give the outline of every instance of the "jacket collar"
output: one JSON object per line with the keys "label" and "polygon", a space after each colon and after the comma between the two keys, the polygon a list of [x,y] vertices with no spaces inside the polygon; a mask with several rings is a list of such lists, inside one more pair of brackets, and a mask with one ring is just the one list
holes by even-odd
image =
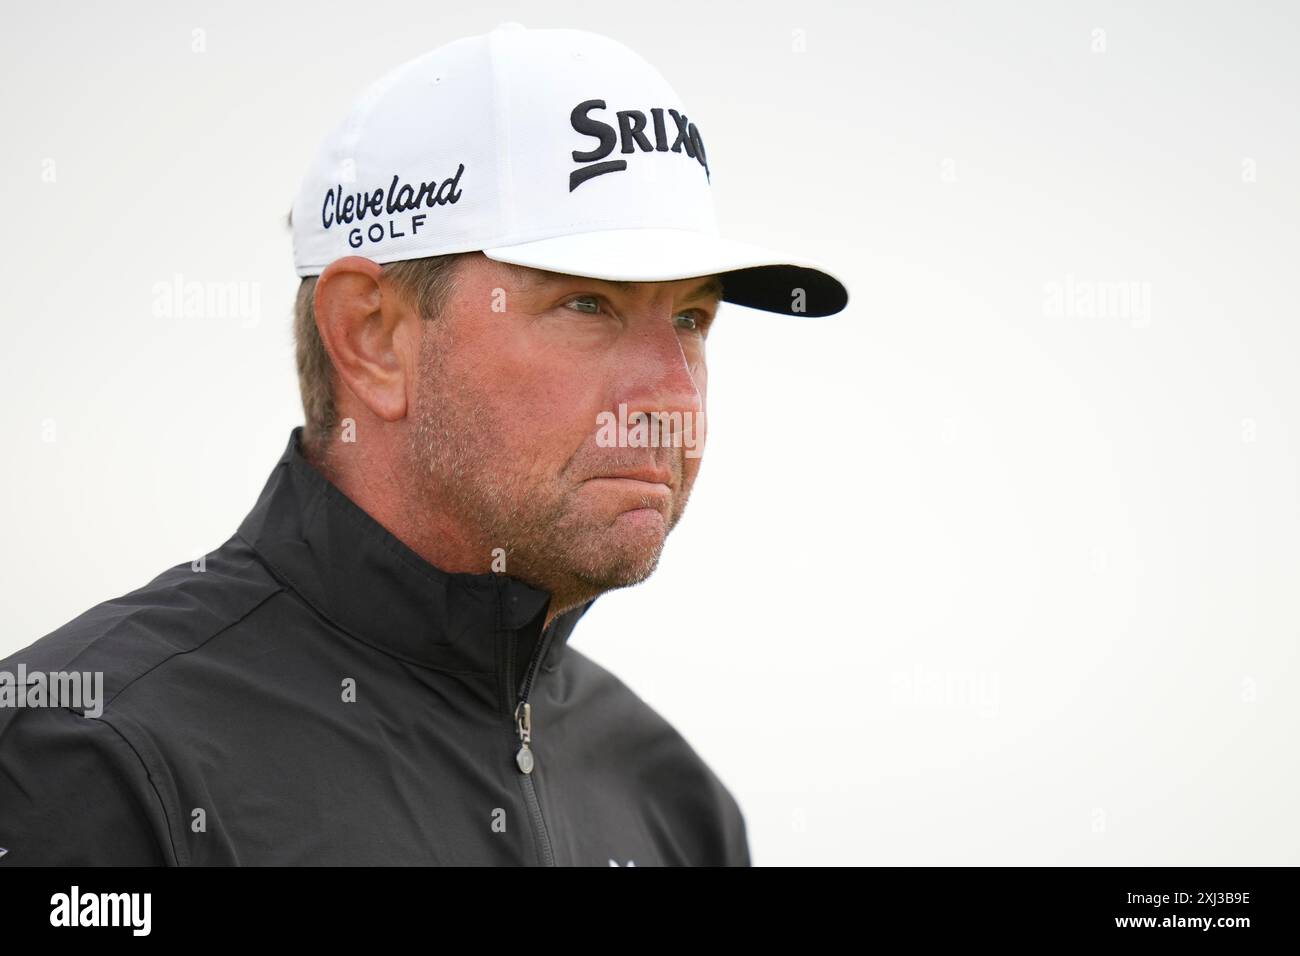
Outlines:
{"label": "jacket collar", "polygon": [[[300,425],[294,429],[257,502],[237,531],[281,579],[326,618],[356,638],[406,660],[440,670],[495,674],[505,667],[495,634],[502,631],[516,632],[519,640],[512,668],[516,681],[521,680],[540,642],[550,594],[505,574],[448,573],[424,560],[327,480],[302,454]],[[594,599],[555,618],[543,666],[550,670],[560,662],[574,627]]]}

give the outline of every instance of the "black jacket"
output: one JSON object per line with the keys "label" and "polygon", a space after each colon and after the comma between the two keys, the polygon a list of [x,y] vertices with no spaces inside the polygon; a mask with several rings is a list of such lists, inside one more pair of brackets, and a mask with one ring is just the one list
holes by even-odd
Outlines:
{"label": "black jacket", "polygon": [[422,560],[303,459],[297,428],[256,504],[233,537],[200,561],[174,567],[136,591],[97,606],[1,662],[0,671],[103,673],[102,714],[88,717],[71,708],[0,706],[0,864],[331,865],[750,865],[745,823],[735,799],[678,732],[614,676],[566,643],[588,604],[558,617],[542,632],[549,595],[507,575],[446,573]]}

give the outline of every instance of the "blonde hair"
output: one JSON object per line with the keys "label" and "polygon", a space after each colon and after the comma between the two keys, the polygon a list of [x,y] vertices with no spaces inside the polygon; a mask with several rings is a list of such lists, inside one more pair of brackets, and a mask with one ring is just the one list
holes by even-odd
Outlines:
{"label": "blonde hair", "polygon": [[[334,368],[321,339],[314,310],[314,295],[318,276],[302,278],[296,297],[294,327],[296,363],[304,417],[303,445],[305,449],[320,448],[338,424]],[[407,303],[414,304],[422,319],[429,321],[439,317],[455,287],[456,267],[464,253],[393,262],[383,266],[383,272]]]}

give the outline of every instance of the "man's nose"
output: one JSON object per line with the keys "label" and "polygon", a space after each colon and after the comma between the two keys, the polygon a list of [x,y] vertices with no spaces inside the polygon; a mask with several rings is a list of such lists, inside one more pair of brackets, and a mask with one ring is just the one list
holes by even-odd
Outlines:
{"label": "man's nose", "polygon": [[681,339],[681,334],[672,323],[672,315],[646,324],[633,338],[627,369],[632,373],[624,378],[625,387],[621,400],[627,403],[628,413],[701,415],[703,411],[703,397],[700,387],[703,372],[703,354],[689,354]]}

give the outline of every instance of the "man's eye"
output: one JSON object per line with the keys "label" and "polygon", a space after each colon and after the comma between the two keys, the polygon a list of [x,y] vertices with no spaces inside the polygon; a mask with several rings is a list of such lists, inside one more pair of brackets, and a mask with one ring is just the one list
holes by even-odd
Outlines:
{"label": "man's eye", "polygon": [[[674,317],[674,322],[677,328],[689,331],[701,331],[707,327],[709,317],[707,313],[699,309],[690,309],[677,313]],[[566,307],[578,303],[578,310],[590,314],[599,314],[602,304],[602,299],[598,295],[585,294],[572,297],[565,301]]]}
{"label": "man's eye", "polygon": [[703,310],[697,309],[690,309],[677,314],[678,320],[686,316],[686,323],[678,322],[678,328],[685,329],[691,331],[703,331],[708,328],[710,320],[709,314]]}
{"label": "man's eye", "polygon": [[591,314],[595,314],[599,310],[600,302],[598,297],[591,295],[581,295],[573,297],[566,301],[566,305],[576,302],[581,302],[585,300],[591,304],[591,308],[584,308],[580,311],[585,311]]}

